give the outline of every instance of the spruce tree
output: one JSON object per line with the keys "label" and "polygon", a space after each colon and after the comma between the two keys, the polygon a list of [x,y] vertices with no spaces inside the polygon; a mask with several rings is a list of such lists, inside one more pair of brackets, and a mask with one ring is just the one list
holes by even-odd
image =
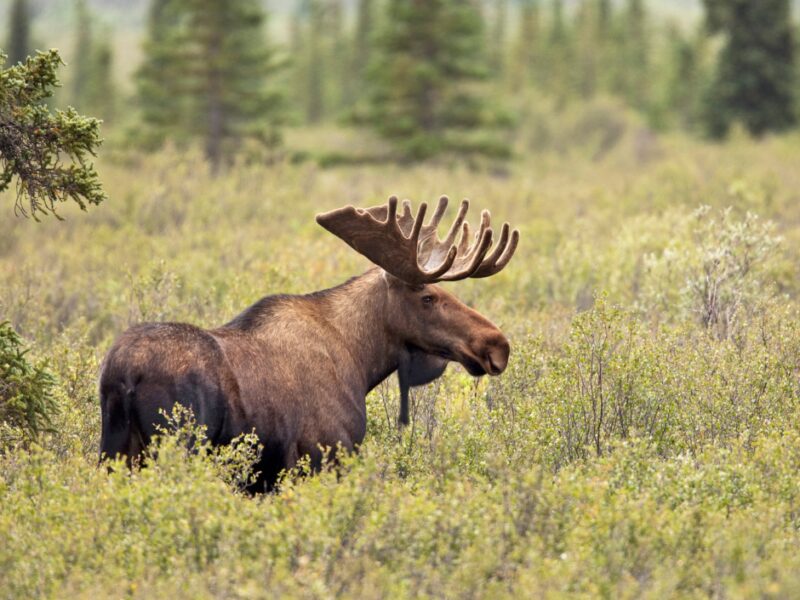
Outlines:
{"label": "spruce tree", "polygon": [[681,128],[688,130],[695,129],[700,111],[703,86],[707,77],[703,62],[704,46],[707,42],[705,35],[686,36],[679,28],[673,26],[667,30],[667,44],[668,62],[664,77],[665,97],[661,100],[664,106],[662,111],[665,117]]}
{"label": "spruce tree", "polygon": [[75,16],[76,30],[75,45],[71,62],[71,72],[72,80],[71,84],[72,92],[71,96],[73,105],[84,111],[87,107],[87,99],[91,93],[89,88],[92,77],[93,62],[92,29],[91,18],[85,0],[75,0]]}
{"label": "spruce tree", "polygon": [[612,89],[613,73],[613,36],[614,12],[611,0],[595,0],[596,22],[595,41],[596,45],[595,52],[599,71],[597,75],[597,87],[606,93]]}
{"label": "spruce tree", "polygon": [[572,70],[575,76],[575,87],[580,96],[586,99],[593,97],[597,91],[600,65],[598,25],[599,19],[597,7],[593,2],[583,2],[578,8],[576,15],[576,22],[575,26],[576,32],[576,63]]}
{"label": "spruce tree", "polygon": [[623,24],[622,67],[624,71],[622,93],[630,105],[639,109],[645,109],[648,99],[648,92],[650,88],[649,69],[650,50],[647,15],[644,0],[628,0],[623,15]]}
{"label": "spruce tree", "polygon": [[7,44],[8,59],[11,65],[25,62],[26,57],[31,53],[30,30],[30,14],[27,0],[13,0],[10,10],[8,23],[9,25]]}
{"label": "spruce tree", "polygon": [[[73,109],[50,111],[46,104],[58,82],[56,71],[62,63],[58,51],[52,50],[46,53],[40,52],[23,63],[0,71],[0,192],[5,191],[16,180],[16,212],[37,219],[39,215],[54,214],[58,203],[71,199],[84,209],[90,204],[98,204],[106,198],[90,159],[100,144],[99,123],[96,119],[81,116]],[[5,59],[5,55],[0,54],[0,65]]]}
{"label": "spruce tree", "polygon": [[115,117],[116,99],[116,93],[113,75],[113,64],[114,58],[110,35],[106,33],[101,39],[94,44],[91,50],[91,70],[85,97],[86,103],[86,110],[96,115],[106,123],[113,122]]}
{"label": "spruce tree", "polygon": [[174,90],[181,76],[182,61],[174,58],[179,35],[178,18],[180,14],[177,3],[173,0],[151,0],[147,16],[146,37],[144,44],[144,61],[136,73],[137,95],[138,104],[145,127],[137,127],[134,136],[139,143],[146,147],[152,148],[159,145],[168,138],[180,141],[186,140],[191,128],[184,118],[190,114],[189,99],[186,94],[175,94]]}
{"label": "spruce tree", "polygon": [[[277,142],[277,127],[281,115],[282,95],[267,88],[271,76],[278,66],[274,52],[266,43],[264,29],[265,15],[258,0],[229,0],[225,3],[214,0],[155,0],[152,7],[145,61],[138,78],[145,126],[156,131],[156,137],[201,140],[207,157],[215,170],[248,137],[270,146]],[[166,102],[166,107],[153,110],[159,102]]]}
{"label": "spruce tree", "polygon": [[574,93],[572,89],[573,53],[572,42],[564,11],[564,0],[552,0],[550,29],[543,61],[543,79],[546,84],[546,89],[555,97],[558,104],[564,104]]}
{"label": "spruce tree", "polygon": [[725,45],[719,57],[716,73],[709,95],[705,119],[708,131],[714,137],[724,137],[733,122],[741,122],[753,135],[761,135],[771,131],[782,131],[795,125],[794,84],[795,68],[793,32],[790,0],[704,0],[709,31],[725,35]]}
{"label": "spruce tree", "polygon": [[504,75],[506,64],[506,35],[508,16],[508,5],[507,0],[493,0],[494,7],[492,17],[492,26],[490,32],[490,58],[489,62],[494,77],[500,78]]}
{"label": "spruce tree", "polygon": [[309,34],[307,39],[308,51],[307,78],[308,78],[306,119],[308,123],[314,124],[322,120],[325,110],[325,87],[323,78],[324,74],[323,56],[324,18],[325,11],[324,0],[308,0],[308,10]]}
{"label": "spruce tree", "polygon": [[374,0],[358,0],[354,42],[354,46],[352,54],[353,74],[357,81],[359,86],[363,84],[370,58],[371,46],[371,36],[373,32],[374,20]]}
{"label": "spruce tree", "polygon": [[611,0],[597,0],[597,17],[598,35],[601,39],[606,40],[610,37],[613,13],[613,9]]}
{"label": "spruce tree", "polygon": [[539,5],[537,0],[523,0],[520,7],[518,37],[516,41],[514,52],[514,72],[512,78],[512,88],[517,89],[523,88],[527,85],[540,83],[540,62],[542,46],[541,42]]}
{"label": "spruce tree", "polygon": [[345,25],[345,8],[342,0],[330,0],[329,13],[326,29],[330,36],[329,51],[328,86],[333,110],[338,114],[352,101],[354,84],[353,75],[350,68],[350,46]]}
{"label": "spruce tree", "polygon": [[[483,108],[481,100],[465,85],[485,77],[482,25],[480,15],[474,3],[463,0],[388,0],[384,25],[376,41],[375,56],[368,73],[371,85],[370,106],[370,120],[379,133],[393,141],[406,158],[414,160],[423,159],[445,150],[458,151],[481,150],[467,141],[468,133],[483,125]],[[483,149],[490,150],[488,142]]]}

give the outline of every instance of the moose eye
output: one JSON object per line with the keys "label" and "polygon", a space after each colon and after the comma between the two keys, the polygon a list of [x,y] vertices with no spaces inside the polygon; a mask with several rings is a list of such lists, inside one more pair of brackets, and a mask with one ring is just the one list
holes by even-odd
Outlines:
{"label": "moose eye", "polygon": [[421,298],[423,304],[430,305],[434,302],[434,296],[430,295],[426,295]]}

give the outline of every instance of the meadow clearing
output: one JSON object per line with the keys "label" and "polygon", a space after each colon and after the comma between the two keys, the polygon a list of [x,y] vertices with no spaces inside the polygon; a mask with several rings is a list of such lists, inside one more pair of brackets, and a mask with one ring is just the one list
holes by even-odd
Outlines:
{"label": "meadow clearing", "polygon": [[[609,151],[588,132],[574,132],[581,144],[519,155],[503,168],[485,164],[370,165],[323,168],[311,163],[238,164],[214,179],[199,154],[169,149],[149,155],[109,150],[97,164],[110,200],[86,214],[65,205],[62,221],[13,219],[11,194],[0,199],[0,314],[27,340],[31,362],[46,361],[55,379],[51,431],[34,444],[18,444],[13,429],[0,430],[8,450],[0,454],[0,597],[260,598],[423,597],[787,598],[800,596],[800,378],[800,283],[800,140],[796,135],[755,141],[742,135],[720,145],[632,132]],[[185,428],[163,438],[148,468],[130,473],[122,466],[110,474],[97,466],[100,418],[96,385],[100,361],[116,335],[135,322],[167,319],[211,326],[224,323],[265,294],[302,293],[329,287],[365,270],[369,263],[314,223],[314,214],[349,203],[366,206],[382,203],[391,194],[429,203],[441,194],[468,198],[521,230],[521,244],[509,267],[496,277],[444,285],[502,327],[513,343],[509,369],[499,378],[475,380],[456,364],[437,383],[413,392],[412,426],[401,434],[396,429],[397,385],[393,377],[370,394],[368,434],[359,454],[315,477],[288,477],[277,494],[253,498],[238,490],[253,447],[189,454],[184,448]],[[315,133],[308,132],[290,143],[313,144]]]}

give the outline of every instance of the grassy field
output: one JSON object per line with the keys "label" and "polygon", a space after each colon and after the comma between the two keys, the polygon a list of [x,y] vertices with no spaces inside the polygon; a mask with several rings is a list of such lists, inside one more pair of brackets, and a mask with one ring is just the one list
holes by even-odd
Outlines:
{"label": "grassy field", "polygon": [[[194,154],[169,150],[149,157],[109,150],[98,166],[111,200],[87,214],[65,207],[65,220],[36,223],[11,217],[13,197],[0,197],[0,320],[10,321],[31,345],[31,361],[47,360],[56,379],[54,429],[36,445],[0,452],[0,598],[49,597],[216,598],[557,597],[797,597],[800,593],[800,379],[800,283],[800,139],[736,140],[716,147],[678,138],[645,139],[634,134],[603,154],[564,148],[519,158],[509,166],[369,166],[322,169],[311,164],[239,165],[215,180]],[[522,242],[512,264],[496,278],[449,284],[448,288],[499,324],[513,341],[510,368],[501,378],[475,380],[453,365],[442,380],[414,394],[413,425],[401,435],[394,428],[398,392],[393,378],[368,397],[369,429],[362,451],[334,473],[288,479],[276,495],[253,498],[236,491],[251,448],[187,455],[180,442],[185,428],[161,440],[158,460],[136,473],[98,470],[99,412],[96,384],[99,363],[116,334],[142,320],[180,320],[207,326],[223,323],[264,294],[320,290],[366,269],[368,263],[314,223],[315,213],[349,203],[375,205],[391,194],[429,202],[442,193],[464,198],[521,228]]]}

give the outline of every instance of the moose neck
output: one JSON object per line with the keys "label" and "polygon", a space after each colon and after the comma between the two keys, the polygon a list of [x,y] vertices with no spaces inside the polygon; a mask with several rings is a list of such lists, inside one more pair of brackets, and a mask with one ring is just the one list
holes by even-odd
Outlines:
{"label": "moose neck", "polygon": [[326,320],[339,333],[338,338],[346,352],[356,366],[365,388],[365,393],[377,385],[397,369],[402,351],[402,342],[393,338],[387,329],[387,304],[388,284],[381,269],[374,268],[336,288],[326,291],[319,299],[325,305]]}

